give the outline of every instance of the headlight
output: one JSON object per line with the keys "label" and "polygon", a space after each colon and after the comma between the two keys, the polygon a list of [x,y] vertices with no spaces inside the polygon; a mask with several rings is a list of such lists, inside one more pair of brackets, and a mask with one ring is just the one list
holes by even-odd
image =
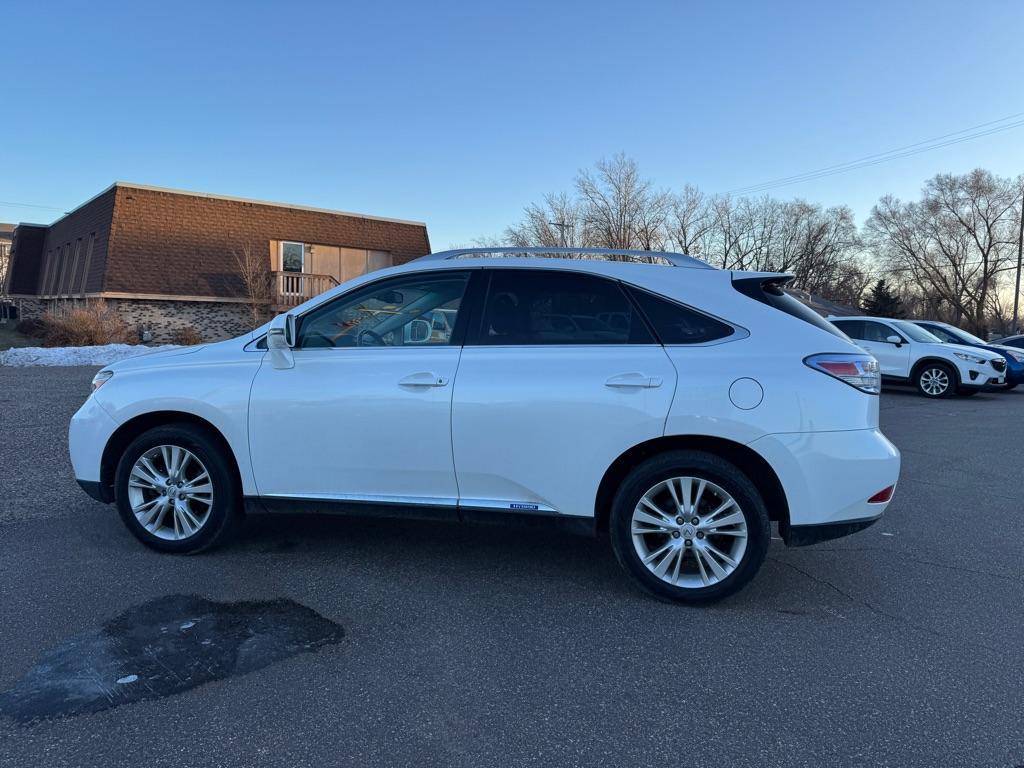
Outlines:
{"label": "headlight", "polygon": [[1008,355],[1018,362],[1024,362],[1024,352],[1021,352],[1008,350],[1000,354]]}
{"label": "headlight", "polygon": [[963,352],[953,352],[954,356],[964,361],[971,362],[977,364],[983,364],[987,361],[983,358]]}
{"label": "headlight", "polygon": [[91,391],[95,392],[113,376],[113,371],[103,370],[96,374],[93,378],[91,384]]}

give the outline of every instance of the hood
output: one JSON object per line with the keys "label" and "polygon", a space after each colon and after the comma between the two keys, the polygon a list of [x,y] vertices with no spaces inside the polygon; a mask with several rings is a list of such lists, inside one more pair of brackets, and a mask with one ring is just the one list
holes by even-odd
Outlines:
{"label": "hood", "polygon": [[1003,355],[986,349],[981,347],[957,344],[949,343],[938,343],[929,345],[933,347],[946,349],[952,352],[963,352],[988,361],[1003,359]]}
{"label": "hood", "polygon": [[247,333],[240,337],[219,342],[159,351],[144,354],[129,358],[104,366],[103,370],[118,371],[135,371],[150,368],[156,368],[212,361],[239,353],[244,354],[244,347],[250,340],[250,334]]}

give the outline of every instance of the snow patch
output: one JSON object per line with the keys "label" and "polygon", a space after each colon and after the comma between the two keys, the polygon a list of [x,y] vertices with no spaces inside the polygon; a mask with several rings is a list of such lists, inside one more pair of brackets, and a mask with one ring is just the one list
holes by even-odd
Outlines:
{"label": "snow patch", "polygon": [[32,347],[14,348],[0,352],[0,365],[16,367],[35,366],[104,366],[117,361],[153,352],[167,351],[182,348],[178,345],[168,345],[154,346],[119,344],[73,347]]}

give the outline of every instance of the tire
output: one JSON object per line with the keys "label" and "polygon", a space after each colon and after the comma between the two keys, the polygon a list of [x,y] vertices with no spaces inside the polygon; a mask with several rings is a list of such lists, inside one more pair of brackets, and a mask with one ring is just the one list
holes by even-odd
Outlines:
{"label": "tire", "polygon": [[[733,594],[753,578],[765,560],[770,538],[770,521],[763,499],[749,478],[733,464],[713,454],[700,451],[680,450],[657,455],[637,466],[622,482],[613,500],[609,529],[612,547],[618,562],[639,586],[660,599],[681,603],[698,604],[713,602]],[[685,505],[696,506],[696,513],[686,512],[673,519],[670,513],[674,506],[672,490]],[[707,522],[716,507],[721,507],[728,497],[734,503],[713,518],[720,524],[714,527]],[[667,545],[666,553],[645,565],[643,556],[655,555]],[[669,516],[654,514],[648,502],[669,512]],[[645,532],[634,536],[634,525]],[[700,525],[693,525],[692,519],[699,519]],[[717,555],[725,555],[733,565]],[[701,480],[706,484],[699,494]],[[666,565],[664,559],[670,556],[672,560]],[[692,498],[687,500],[687,485]],[[709,544],[717,554],[708,551]]]}
{"label": "tire", "polygon": [[[150,429],[131,442],[122,455],[115,473],[115,501],[122,520],[131,533],[145,545],[158,551],[183,554],[196,553],[225,542],[242,516],[240,495],[233,457],[226,455],[226,448],[206,430],[193,424],[173,424]],[[173,471],[176,458],[181,468],[177,476]],[[171,484],[164,482],[169,475]]]}
{"label": "tire", "polygon": [[920,394],[928,398],[935,399],[950,397],[956,393],[958,386],[958,380],[956,372],[953,367],[945,363],[937,362],[928,362],[915,372],[914,382]]}

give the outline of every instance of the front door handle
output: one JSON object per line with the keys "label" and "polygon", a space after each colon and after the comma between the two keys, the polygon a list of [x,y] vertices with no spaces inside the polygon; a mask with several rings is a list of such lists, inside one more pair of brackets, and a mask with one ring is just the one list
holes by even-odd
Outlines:
{"label": "front door handle", "polygon": [[653,388],[660,387],[662,383],[662,378],[649,376],[638,372],[631,372],[613,376],[606,381],[605,386],[612,388]]}
{"label": "front door handle", "polygon": [[413,387],[443,387],[448,383],[448,379],[431,372],[417,372],[403,378],[398,382],[400,386]]}

